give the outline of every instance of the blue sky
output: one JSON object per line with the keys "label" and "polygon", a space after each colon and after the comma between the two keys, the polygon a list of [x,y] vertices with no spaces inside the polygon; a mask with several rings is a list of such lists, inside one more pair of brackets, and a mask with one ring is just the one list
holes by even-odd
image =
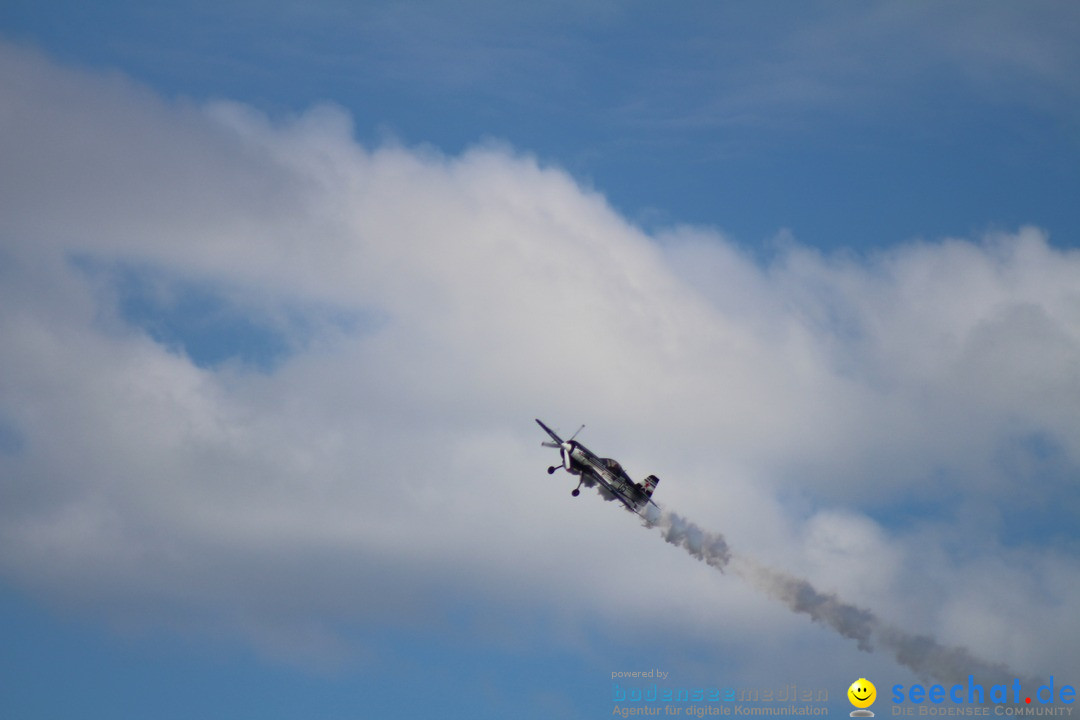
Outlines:
{"label": "blue sky", "polygon": [[[886,641],[873,653],[789,607],[755,569],[763,565],[809,581],[908,637],[923,636],[1024,676],[1078,683],[1080,407],[1080,87],[1079,12],[1065,3],[837,4],[458,3],[14,3],[0,6],[0,532],[0,709],[14,717],[609,717],[613,672],[664,668],[674,686],[828,688],[832,713],[848,712],[844,691],[859,676],[887,686],[919,679]],[[571,480],[543,472],[552,459],[534,416],[612,455],[634,476],[660,475],[659,503],[728,538],[738,559],[721,575],[590,493],[570,499]]]}
{"label": "blue sky", "polygon": [[799,5],[686,3],[673,8],[644,3],[546,3],[527,8],[499,3],[183,3],[33,3],[16,0],[0,11],[7,36],[38,44],[60,59],[125,72],[170,97],[235,99],[280,116],[328,99],[350,110],[359,139],[375,142],[387,135],[453,153],[485,139],[502,140],[560,166],[595,187],[628,217],[650,224],[695,223],[718,227],[755,246],[785,227],[815,247],[859,247],[1038,224],[1058,243],[1072,244],[1080,219],[1071,194],[1080,179],[1074,15],[1060,3],[957,5],[936,8],[812,3]]}

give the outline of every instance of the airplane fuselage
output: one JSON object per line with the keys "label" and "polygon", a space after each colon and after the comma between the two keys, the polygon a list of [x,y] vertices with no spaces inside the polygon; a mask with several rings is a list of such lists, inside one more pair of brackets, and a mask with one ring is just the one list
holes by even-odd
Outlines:
{"label": "airplane fuselage", "polygon": [[[610,458],[601,458],[580,443],[573,439],[565,441],[537,419],[538,424],[550,435],[555,442],[549,446],[559,448],[563,468],[570,473],[580,477],[579,485],[593,487],[599,484],[599,490],[606,499],[617,499],[633,512],[640,514],[647,506],[652,505],[651,496],[659,480],[651,475],[642,483],[635,483],[618,462]],[[548,473],[552,473],[558,468],[550,466]],[[579,490],[575,489],[573,493],[576,497]]]}

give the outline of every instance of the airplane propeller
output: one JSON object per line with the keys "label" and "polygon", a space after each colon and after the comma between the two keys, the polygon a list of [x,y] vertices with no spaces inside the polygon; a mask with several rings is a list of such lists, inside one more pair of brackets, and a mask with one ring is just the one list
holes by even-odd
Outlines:
{"label": "airplane propeller", "polygon": [[572,442],[585,426],[583,423],[569,439],[561,444],[549,441],[544,441],[540,444],[544,447],[557,448],[565,447]]}
{"label": "airplane propeller", "polygon": [[[541,443],[542,446],[561,450],[562,466],[568,471],[572,470],[571,454],[575,448],[574,440],[579,433],[584,429],[585,425],[583,423],[568,440],[560,442],[553,442],[545,441]],[[537,418],[537,423],[555,440],[561,440],[556,434],[540,421]],[[559,466],[550,466],[548,469],[548,474],[554,474]],[[573,495],[577,496],[581,491],[575,488]]]}

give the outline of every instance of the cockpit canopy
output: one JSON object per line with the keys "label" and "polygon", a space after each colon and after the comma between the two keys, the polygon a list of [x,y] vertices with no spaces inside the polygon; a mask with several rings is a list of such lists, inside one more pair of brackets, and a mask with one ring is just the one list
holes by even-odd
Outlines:
{"label": "cockpit canopy", "polygon": [[625,476],[626,474],[621,465],[615,460],[611,458],[602,458],[601,461],[605,466],[609,470],[615,474],[621,476]]}

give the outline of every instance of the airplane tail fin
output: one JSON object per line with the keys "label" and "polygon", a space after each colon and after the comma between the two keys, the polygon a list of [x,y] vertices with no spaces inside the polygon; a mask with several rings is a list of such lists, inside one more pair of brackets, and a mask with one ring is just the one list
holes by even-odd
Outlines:
{"label": "airplane tail fin", "polygon": [[646,496],[647,497],[651,498],[656,487],[660,482],[659,478],[654,475],[650,475],[642,482],[642,487]]}

